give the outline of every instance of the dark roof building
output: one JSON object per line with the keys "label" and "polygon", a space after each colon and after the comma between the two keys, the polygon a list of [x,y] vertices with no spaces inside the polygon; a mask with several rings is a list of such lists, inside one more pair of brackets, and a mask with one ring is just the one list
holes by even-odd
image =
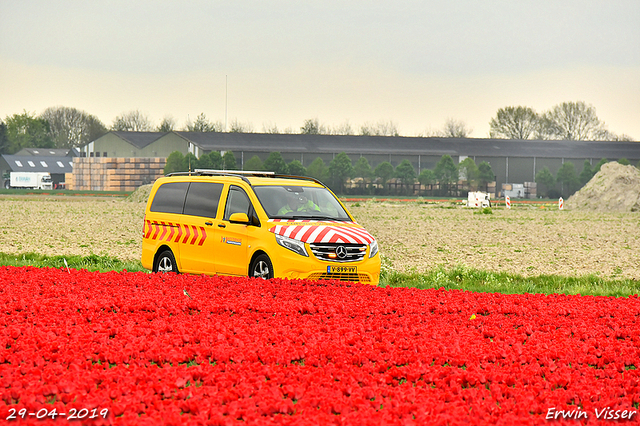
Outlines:
{"label": "dark roof building", "polygon": [[76,148],[24,148],[13,155],[20,156],[42,156],[65,157],[75,157],[79,156],[79,150]]}
{"label": "dark roof building", "polygon": [[73,157],[64,156],[42,155],[2,155],[0,158],[0,172],[3,177],[10,172],[49,172],[54,185],[65,181],[65,174],[73,172]]}
{"label": "dark roof building", "polygon": [[300,160],[306,167],[319,156],[327,165],[338,153],[345,152],[355,161],[360,156],[366,157],[372,167],[387,160],[395,167],[405,159],[411,162],[418,173],[425,168],[433,169],[443,155],[450,155],[456,163],[470,157],[478,163],[485,161],[491,165],[496,177],[497,184],[534,181],[536,172],[547,166],[554,175],[564,162],[570,161],[574,163],[577,173],[581,171],[585,160],[594,165],[603,158],[614,160],[625,158],[634,164],[640,160],[640,142],[598,141],[565,141],[517,140],[461,138],[357,136],[290,134],[230,133],[202,133],[181,131],[164,133],[156,132],[111,132],[83,148],[85,156],[134,157],[167,157],[172,151],[190,152],[199,157],[203,153],[233,151],[240,166],[255,154],[264,161],[270,152],[279,151],[287,161]]}

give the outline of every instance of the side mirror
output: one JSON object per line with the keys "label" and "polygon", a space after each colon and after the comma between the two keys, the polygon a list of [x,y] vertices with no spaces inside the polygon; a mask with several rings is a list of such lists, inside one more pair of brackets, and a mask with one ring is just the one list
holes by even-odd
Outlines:
{"label": "side mirror", "polygon": [[229,222],[231,223],[235,223],[249,225],[249,219],[246,213],[233,213],[229,218]]}

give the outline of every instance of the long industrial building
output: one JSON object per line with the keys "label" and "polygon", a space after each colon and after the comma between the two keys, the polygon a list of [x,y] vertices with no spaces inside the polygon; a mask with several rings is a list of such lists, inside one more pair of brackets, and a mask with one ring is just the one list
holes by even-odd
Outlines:
{"label": "long industrial building", "polygon": [[443,155],[450,155],[457,163],[470,156],[478,164],[483,161],[489,162],[494,172],[498,189],[502,183],[518,183],[534,181],[536,172],[547,166],[554,175],[564,162],[571,161],[575,166],[577,173],[581,172],[585,159],[594,165],[603,158],[610,160],[628,159],[633,165],[640,161],[640,142],[602,141],[565,141],[456,138],[357,136],[290,134],[167,132],[121,132],[113,131],[83,147],[81,155],[88,157],[167,157],[172,151],[179,151],[186,155],[190,152],[197,156],[214,151],[223,152],[232,151],[240,166],[255,154],[264,161],[271,152],[279,151],[287,161],[300,160],[306,167],[319,156],[327,164],[338,154],[345,151],[355,163],[358,157],[365,156],[373,168],[381,162],[388,161],[395,167],[403,160],[410,160],[418,174],[424,168],[433,169]]}

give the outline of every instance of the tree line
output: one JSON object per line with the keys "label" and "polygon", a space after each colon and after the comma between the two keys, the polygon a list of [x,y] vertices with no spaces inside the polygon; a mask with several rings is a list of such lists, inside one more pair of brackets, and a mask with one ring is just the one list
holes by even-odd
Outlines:
{"label": "tree line", "polygon": [[[538,185],[538,194],[548,198],[569,197],[580,189],[591,180],[604,164],[608,162],[607,158],[602,158],[594,167],[588,159],[584,161],[582,170],[578,175],[575,165],[569,161],[564,162],[554,176],[546,166],[535,174],[535,181]],[[625,165],[630,165],[630,163],[626,158],[618,159],[618,163]],[[640,160],[636,166],[640,170]]]}
{"label": "tree line", "polygon": [[[123,113],[115,118],[109,128],[92,114],[70,107],[49,107],[39,115],[25,111],[0,119],[0,154],[12,154],[24,148],[62,148],[81,147],[110,131],[152,131],[167,132],[177,130],[193,132],[234,132],[251,133],[255,131],[251,124],[232,120],[228,127],[220,121],[209,120],[203,112],[193,120],[188,118],[184,126],[179,129],[176,120],[170,116],[165,116],[157,127],[148,116],[136,110]],[[585,140],[631,141],[631,136],[609,132],[604,123],[597,117],[595,107],[579,101],[562,103],[541,114],[527,106],[511,106],[499,109],[490,122],[490,137],[504,139]],[[400,136],[397,125],[392,121],[367,122],[357,128],[346,121],[336,126],[324,125],[316,117],[304,121],[302,126],[296,130],[291,128],[279,129],[277,125],[263,125],[262,133],[286,134],[291,133],[314,134],[381,136]],[[446,119],[443,128],[417,135],[421,137],[447,137],[468,138],[472,131],[462,120]]]}
{"label": "tree line", "polygon": [[[418,174],[410,161],[404,159],[395,167],[388,161],[383,162],[372,168],[366,157],[361,156],[355,162],[344,152],[336,155],[327,165],[322,158],[317,157],[307,168],[298,160],[287,162],[280,152],[271,152],[264,162],[256,155],[247,160],[242,168],[246,171],[266,171],[278,174],[310,177],[325,183],[336,193],[354,195],[411,195],[460,196],[471,190],[487,191],[490,183],[495,183],[495,176],[490,164],[484,161],[477,165],[473,159],[468,157],[456,165],[451,155],[443,155],[433,169],[424,168]],[[569,197],[585,185],[600,169],[608,160],[603,158],[594,166],[586,159],[583,165],[582,171],[578,174],[575,165],[569,161],[564,162],[555,175],[546,166],[537,172],[534,179],[538,186],[537,196],[548,198]],[[239,170],[240,168],[233,152],[227,151],[223,155],[215,151],[197,157],[191,153],[184,155],[177,150],[168,156],[164,173],[185,172],[201,169],[226,170]],[[626,158],[617,161],[625,166],[631,164]]]}
{"label": "tree line", "polygon": [[[327,184],[335,192],[341,194],[365,195],[414,194],[417,182],[424,187],[428,187],[431,195],[439,195],[443,196],[458,195],[458,184],[461,177],[466,185],[486,189],[489,183],[495,180],[494,172],[488,162],[481,162],[478,166],[472,158],[467,158],[457,165],[450,155],[443,155],[433,170],[425,168],[418,174],[409,160],[403,160],[395,167],[388,161],[383,162],[372,168],[366,157],[361,156],[355,162],[344,152],[337,154],[327,165],[322,158],[318,157],[306,167],[298,160],[287,162],[280,152],[271,152],[264,162],[256,155],[247,160],[242,167],[247,171],[267,171],[279,174],[311,177]],[[235,155],[229,150],[222,155],[215,151],[197,157],[189,152],[186,156],[177,150],[168,156],[164,173],[195,171],[196,169],[239,170]]]}

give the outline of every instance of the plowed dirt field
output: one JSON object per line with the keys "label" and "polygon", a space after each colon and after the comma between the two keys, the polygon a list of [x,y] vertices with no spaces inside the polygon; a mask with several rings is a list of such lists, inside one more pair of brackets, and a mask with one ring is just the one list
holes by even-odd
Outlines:
{"label": "plowed dirt field", "polygon": [[[640,214],[560,210],[546,206],[519,206],[513,209],[494,208],[492,214],[478,214],[478,210],[445,204],[394,203],[384,202],[346,203],[358,221],[379,240],[385,266],[401,271],[423,271],[439,266],[452,267],[460,265],[486,270],[511,272],[527,276],[545,274],[572,276],[595,274],[603,277],[640,279]],[[124,259],[140,259],[142,226],[145,203],[113,199],[78,199],[71,197],[48,198],[42,197],[5,197],[0,198],[0,252],[16,254],[30,252],[52,255],[107,255]]]}

